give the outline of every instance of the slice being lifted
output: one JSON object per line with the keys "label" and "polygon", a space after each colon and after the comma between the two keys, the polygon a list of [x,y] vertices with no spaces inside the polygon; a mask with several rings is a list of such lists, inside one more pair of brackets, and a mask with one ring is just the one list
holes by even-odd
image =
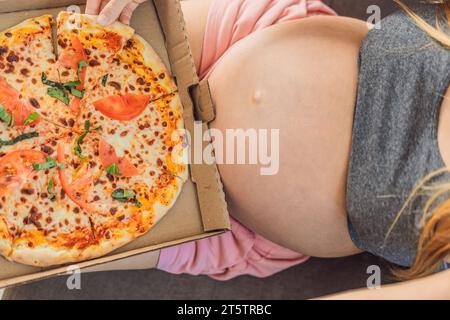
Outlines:
{"label": "slice being lifted", "polygon": [[134,33],[132,28],[118,22],[106,27],[97,22],[97,17],[88,15],[66,12],[61,12],[57,18],[57,39],[59,56],[58,63],[61,75],[65,77],[64,80],[70,81],[74,81],[78,80],[77,69],[81,60],[85,60],[89,68],[84,67],[82,74],[84,88],[88,88],[104,76],[111,65],[112,61],[121,50]]}
{"label": "slice being lifted", "polygon": [[134,32],[132,28],[116,23],[109,27],[104,27],[96,22],[96,17],[67,12],[61,12],[57,18],[57,40],[59,56],[56,64],[45,73],[43,82],[51,87],[46,89],[54,99],[61,101],[69,108],[56,108],[57,114],[49,117],[60,125],[67,126],[71,124],[78,114],[80,110],[85,91],[89,89],[103,77],[111,62]]}

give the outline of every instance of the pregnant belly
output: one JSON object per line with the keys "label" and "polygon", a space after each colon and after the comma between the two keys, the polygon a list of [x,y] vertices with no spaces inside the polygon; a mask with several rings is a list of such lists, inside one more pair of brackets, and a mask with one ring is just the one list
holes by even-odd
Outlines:
{"label": "pregnant belly", "polygon": [[219,169],[223,180],[231,214],[252,230],[279,244],[307,255],[326,257],[346,256],[358,252],[348,234],[345,196],[346,180],[351,143],[351,134],[357,85],[357,60],[360,43],[367,31],[366,24],[353,19],[333,17],[314,17],[295,22],[278,25],[259,32],[243,40],[230,50],[211,74],[210,83],[213,97],[217,110],[217,118],[211,126],[224,132],[228,129],[279,129],[279,167],[276,174],[263,176],[258,165],[220,164]]}

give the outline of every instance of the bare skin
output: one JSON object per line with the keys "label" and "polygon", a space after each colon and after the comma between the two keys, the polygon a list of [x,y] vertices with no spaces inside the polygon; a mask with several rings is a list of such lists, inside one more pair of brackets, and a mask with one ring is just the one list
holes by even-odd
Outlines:
{"label": "bare skin", "polygon": [[[359,252],[352,242],[348,233],[345,194],[346,180],[351,142],[352,125],[357,85],[357,59],[360,43],[367,31],[367,24],[355,19],[328,17],[315,17],[278,25],[256,33],[240,42],[228,53],[211,75],[210,83],[218,117],[212,126],[221,130],[232,128],[280,129],[280,172],[273,176],[261,176],[257,166],[223,165],[218,167],[225,186],[230,213],[252,230],[279,244],[299,252],[318,257],[334,257],[347,256]],[[259,102],[254,99],[254,95],[261,95]]]}
{"label": "bare skin", "polygon": [[[257,166],[229,165],[220,165],[219,169],[225,186],[230,213],[241,222],[252,230],[279,244],[305,254],[318,257],[339,257],[359,253],[348,235],[346,204],[346,180],[351,144],[352,123],[357,89],[357,60],[359,47],[368,30],[366,22],[340,17],[314,17],[273,26],[247,37],[233,47],[214,70],[209,79],[218,117],[210,126],[222,130],[229,128],[280,129],[280,172],[274,176],[261,176]],[[450,271],[422,279],[384,287],[380,290],[370,291],[366,289],[338,295],[332,298],[352,299],[363,298],[387,299],[410,298],[424,299],[431,298],[450,298],[450,288],[442,283],[449,283]],[[210,0],[182,1],[189,39],[197,67],[201,60],[202,42]],[[446,163],[450,165],[450,99],[444,99],[439,123],[438,138],[441,153]],[[151,253],[133,259],[131,267],[125,259],[118,265],[110,264],[107,269],[124,269],[149,268],[157,265],[158,253]],[[101,266],[89,271],[106,270]]]}
{"label": "bare skin", "polygon": [[99,18],[98,21],[104,25],[108,25],[117,20],[125,24],[129,24],[134,10],[142,3],[146,1],[144,0],[87,0],[86,13],[89,14],[99,14]]}

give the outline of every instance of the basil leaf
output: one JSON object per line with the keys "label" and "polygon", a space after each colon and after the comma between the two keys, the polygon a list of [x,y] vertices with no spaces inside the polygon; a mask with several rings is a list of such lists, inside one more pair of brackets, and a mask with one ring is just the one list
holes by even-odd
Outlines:
{"label": "basil leaf", "polygon": [[46,74],[44,73],[42,73],[41,78],[42,83],[51,87],[53,87],[61,89],[68,88],[69,91],[70,89],[70,88],[78,86],[81,84],[81,80],[74,81],[70,81],[65,83],[56,82],[54,81],[48,80]]}
{"label": "basil leaf", "polygon": [[58,88],[50,87],[49,89],[48,87],[47,94],[50,96],[57,99],[62,102],[66,105],[69,105],[70,101],[70,99],[67,93],[62,89]]}
{"label": "basil leaf", "polygon": [[112,194],[112,198],[115,199],[120,202],[128,202],[131,200],[136,200],[136,194],[133,190],[115,189]]}
{"label": "basil leaf", "polygon": [[65,167],[64,165],[58,162],[52,158],[48,157],[46,157],[46,163],[43,163],[33,164],[33,169],[36,170],[42,170],[51,169],[57,167],[61,169],[64,169]]}
{"label": "basil leaf", "polygon": [[44,72],[41,76],[42,83],[51,87],[47,91],[49,95],[63,102],[64,104],[69,105],[70,101],[67,91],[68,91],[74,96],[80,98],[84,98],[84,90],[79,90],[75,88],[82,84],[81,76],[82,68],[89,65],[84,61],[80,61],[78,65],[78,81],[72,81],[64,83],[57,82],[49,80]]}
{"label": "basil leaf", "polygon": [[75,81],[73,81],[67,82],[61,85],[64,87],[69,90],[74,87],[76,87],[80,85],[81,85],[81,81],[79,80]]}
{"label": "basil leaf", "polygon": [[117,164],[111,164],[107,169],[106,167],[106,172],[109,174],[114,175],[118,175],[119,173],[119,168]]}
{"label": "basil leaf", "polygon": [[29,139],[36,137],[37,137],[40,135],[36,132],[30,132],[18,136],[10,140],[1,140],[0,138],[0,147],[3,146],[10,146],[15,144],[19,142],[24,140]]}
{"label": "basil leaf", "polygon": [[90,124],[89,120],[85,120],[84,125],[85,130],[77,139],[77,144],[74,148],[73,150],[75,154],[82,159],[86,157],[82,155],[81,143],[82,143],[89,132],[90,130]]}
{"label": "basil leaf", "polygon": [[4,122],[9,126],[12,127],[14,124],[14,117],[7,112],[2,104],[0,104],[0,120]]}
{"label": "basil leaf", "polygon": [[136,206],[136,207],[140,208],[142,207],[142,203],[140,203],[137,199],[137,197],[136,193],[132,190],[117,189],[113,191],[112,196],[114,199],[118,201],[123,203],[128,202],[133,202]]}
{"label": "basil leaf", "polygon": [[118,190],[114,190],[112,194],[112,198],[118,200],[120,202],[128,202],[129,200],[128,198],[124,197],[124,190],[122,189],[116,189]]}
{"label": "basil leaf", "polygon": [[33,114],[32,112],[24,122],[25,125],[30,124],[37,120],[40,116],[39,113],[35,112],[33,112]]}
{"label": "basil leaf", "polygon": [[107,74],[103,76],[102,81],[102,86],[105,87],[107,83],[109,75],[110,74]]}
{"label": "basil leaf", "polygon": [[54,185],[55,182],[53,178],[51,178],[47,186],[47,191],[49,195],[49,198],[51,201],[55,201],[56,199],[56,194],[53,189]]}
{"label": "basil leaf", "polygon": [[73,150],[74,152],[79,158],[84,159],[85,157],[86,156],[82,155],[82,150],[80,145],[76,145],[78,146],[75,146]]}
{"label": "basil leaf", "polygon": [[123,194],[124,196],[125,197],[129,199],[131,199],[135,197],[136,195],[134,191],[132,190],[124,190]]}
{"label": "basil leaf", "polygon": [[83,67],[88,67],[88,65],[86,61],[82,60],[78,63],[78,72],[77,70],[78,78],[81,85],[82,79],[82,78],[81,74],[83,70]]}
{"label": "basil leaf", "polygon": [[41,76],[41,80],[43,84],[51,87],[60,88],[61,90],[62,86],[59,82],[52,81],[47,79],[47,77],[45,73],[43,72]]}
{"label": "basil leaf", "polygon": [[85,130],[80,136],[77,140],[77,143],[80,144],[81,144],[89,132],[90,130],[90,124],[89,120],[85,120],[84,125]]}
{"label": "basil leaf", "polygon": [[83,98],[84,96],[85,91],[83,90],[81,90],[81,91],[75,88],[71,88],[70,91],[72,95],[79,98]]}
{"label": "basil leaf", "polygon": [[88,67],[88,65],[86,61],[82,60],[78,63],[78,71],[79,79],[80,77],[81,79],[80,74],[83,70],[81,69],[84,67]]}

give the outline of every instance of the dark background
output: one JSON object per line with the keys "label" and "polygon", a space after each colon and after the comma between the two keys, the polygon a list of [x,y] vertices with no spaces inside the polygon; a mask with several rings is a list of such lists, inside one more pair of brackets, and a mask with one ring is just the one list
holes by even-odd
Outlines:
{"label": "dark background", "polygon": [[[305,263],[289,269],[270,278],[260,279],[245,276],[226,282],[217,282],[206,277],[178,276],[170,275],[157,270],[105,272],[89,274],[82,274],[82,289],[70,291],[66,286],[66,277],[54,278],[6,290],[3,299],[305,299],[324,295],[349,289],[365,287],[368,276],[365,272],[370,265],[378,265],[383,269],[382,283],[390,282],[389,267],[383,260],[368,254],[362,254],[356,256],[338,259],[311,259]],[[392,0],[324,0],[341,15],[354,17],[366,20],[369,15],[366,12],[368,6],[374,4],[379,5],[383,16],[387,15],[398,8]],[[417,2],[417,1],[405,1],[406,3]]]}

